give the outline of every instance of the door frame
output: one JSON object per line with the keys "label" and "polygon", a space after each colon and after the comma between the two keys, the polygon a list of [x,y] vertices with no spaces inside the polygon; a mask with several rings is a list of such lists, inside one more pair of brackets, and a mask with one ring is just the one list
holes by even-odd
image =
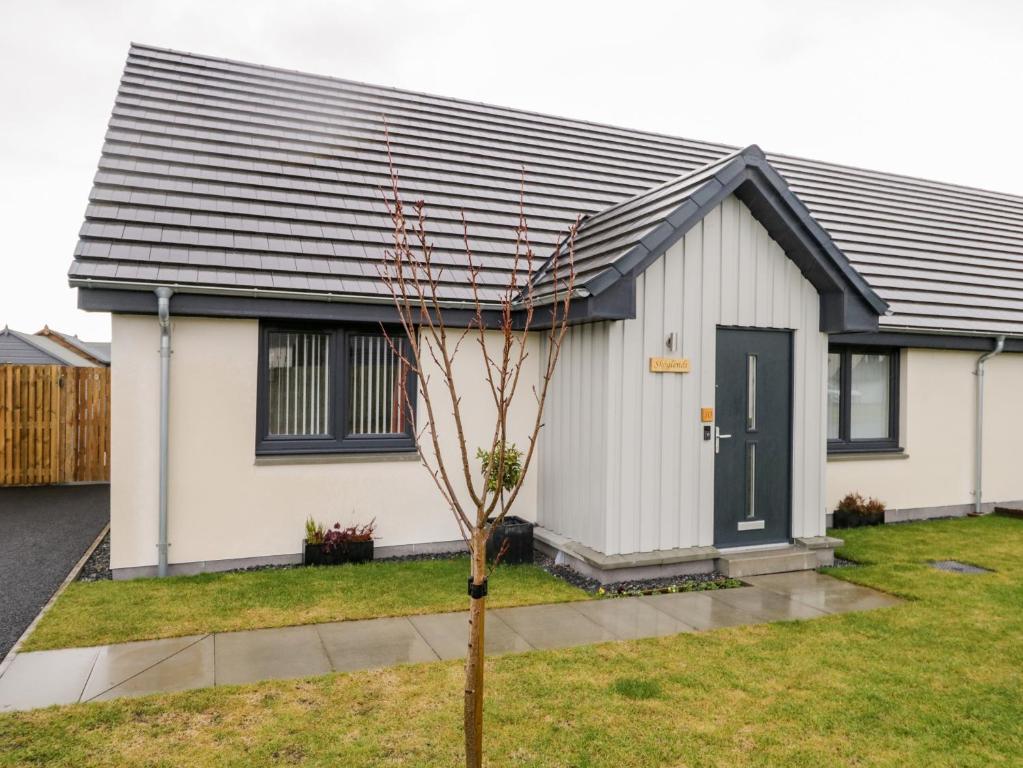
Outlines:
{"label": "door frame", "polygon": [[[793,503],[794,453],[796,437],[795,426],[795,402],[794,398],[795,382],[795,336],[797,329],[766,326],[747,326],[727,324],[715,324],[715,352],[717,348],[718,332],[722,330],[731,331],[769,331],[785,333],[787,338],[789,365],[789,377],[787,397],[789,412],[789,423],[788,458],[786,469],[786,487],[787,501],[785,537],[779,541],[750,545],[750,549],[782,546],[793,542]],[[718,377],[718,361],[715,353],[715,365],[714,378],[715,390],[714,437],[711,442],[715,442],[718,423],[717,402],[716,396]],[[711,514],[712,532],[717,529],[717,497],[715,493]],[[714,546],[724,550],[744,549],[743,544],[719,547],[715,534]],[[716,478],[718,453],[714,452],[714,477]]]}

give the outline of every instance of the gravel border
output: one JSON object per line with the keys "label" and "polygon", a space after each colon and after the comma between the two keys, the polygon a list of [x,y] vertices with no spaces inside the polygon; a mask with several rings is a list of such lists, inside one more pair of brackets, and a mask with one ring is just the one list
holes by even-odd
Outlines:
{"label": "gravel border", "polygon": [[[718,572],[642,580],[627,580],[606,584],[584,576],[566,566],[556,565],[553,559],[537,551],[534,555],[534,564],[553,576],[591,594],[598,595],[617,596],[710,590],[741,586],[742,582],[736,579],[728,579]],[[85,564],[77,580],[84,582],[94,582],[112,579],[110,567],[110,536],[108,532]],[[444,560],[467,557],[466,552],[448,552],[444,553],[423,553],[378,559],[374,562],[407,562]],[[306,567],[300,564],[276,564],[255,566],[223,572],[246,572],[270,570],[281,570]]]}
{"label": "gravel border", "polygon": [[826,567],[843,568],[850,568],[861,567],[862,564],[858,562],[841,558],[835,555],[833,565]]}
{"label": "gravel border", "polygon": [[110,534],[109,529],[93,551],[78,575],[77,581],[92,582],[112,579],[112,573],[110,569]]}
{"label": "gravel border", "polygon": [[598,580],[587,577],[564,565],[557,565],[553,558],[536,551],[534,555],[534,563],[548,573],[591,594],[612,597],[713,590],[744,586],[743,582],[737,579],[727,577],[717,572],[695,574],[640,580],[625,580],[617,582],[601,584]]}

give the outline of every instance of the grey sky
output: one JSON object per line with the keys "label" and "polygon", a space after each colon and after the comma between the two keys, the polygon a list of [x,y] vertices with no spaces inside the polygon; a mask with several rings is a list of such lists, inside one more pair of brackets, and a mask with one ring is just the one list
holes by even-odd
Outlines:
{"label": "grey sky", "polygon": [[97,340],[109,338],[109,317],[77,311],[66,276],[129,41],[144,43],[702,139],[738,144],[759,143],[764,149],[1023,195],[1023,156],[1019,144],[1023,113],[1023,4],[1011,0],[909,1],[823,0],[630,2],[469,2],[215,1],[0,0],[0,222],[4,235],[0,274],[0,324],[31,332],[45,324]]}

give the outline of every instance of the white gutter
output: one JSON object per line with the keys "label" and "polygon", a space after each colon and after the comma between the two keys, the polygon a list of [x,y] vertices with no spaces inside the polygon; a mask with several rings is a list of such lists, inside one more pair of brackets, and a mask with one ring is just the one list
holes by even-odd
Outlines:
{"label": "white gutter", "polygon": [[983,487],[982,481],[983,459],[983,427],[984,405],[984,385],[985,365],[986,361],[1002,353],[1005,343],[1005,335],[996,336],[994,349],[981,355],[976,362],[975,373],[977,377],[976,400],[976,425],[975,466],[974,515],[982,515]]}
{"label": "white gutter", "polygon": [[169,304],[173,291],[167,287],[159,287],[154,290],[158,301],[158,318],[160,329],[160,351],[159,440],[159,506],[158,529],[158,577],[166,577],[168,572],[168,473],[169,437],[170,362],[171,356],[171,334]]}

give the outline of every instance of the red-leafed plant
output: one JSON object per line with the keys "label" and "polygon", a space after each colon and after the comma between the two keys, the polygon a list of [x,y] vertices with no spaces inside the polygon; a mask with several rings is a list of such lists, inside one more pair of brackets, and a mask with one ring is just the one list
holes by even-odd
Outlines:
{"label": "red-leafed plant", "polygon": [[327,530],[323,535],[324,551],[329,552],[343,548],[349,543],[370,541],[374,538],[375,518],[365,525],[353,525],[342,528],[341,523],[335,523],[333,527]]}

